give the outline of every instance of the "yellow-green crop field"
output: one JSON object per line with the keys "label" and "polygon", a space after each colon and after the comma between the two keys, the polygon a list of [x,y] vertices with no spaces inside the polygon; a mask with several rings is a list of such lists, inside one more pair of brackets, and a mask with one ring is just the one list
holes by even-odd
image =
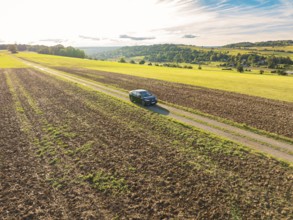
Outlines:
{"label": "yellow-green crop field", "polygon": [[209,67],[203,66],[203,70],[193,69],[185,69],[162,67],[123,63],[72,58],[48,55],[43,55],[35,53],[20,53],[16,56],[23,58],[53,67],[62,66],[74,68],[85,68],[118,73],[156,79],[199,86],[216,89],[263,97],[271,99],[293,102],[293,77],[289,76],[267,75],[262,75],[254,73],[248,73],[242,74],[235,71],[226,71],[216,67]]}
{"label": "yellow-green crop field", "polygon": [[279,50],[289,51],[293,51],[293,46],[276,46],[272,47],[273,46],[269,47],[251,47],[251,49],[256,50],[268,50],[272,51]]}
{"label": "yellow-green crop field", "polygon": [[21,62],[17,60],[13,57],[8,55],[8,52],[6,51],[0,51],[0,68],[23,68],[27,67],[26,65]]}

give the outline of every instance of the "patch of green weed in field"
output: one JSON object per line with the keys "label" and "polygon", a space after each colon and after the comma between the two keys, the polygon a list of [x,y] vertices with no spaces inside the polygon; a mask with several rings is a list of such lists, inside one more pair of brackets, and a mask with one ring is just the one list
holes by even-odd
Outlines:
{"label": "patch of green weed in field", "polygon": [[89,141],[87,142],[80,147],[75,150],[75,153],[79,154],[78,153],[84,154],[88,152],[92,149],[94,142],[95,141]]}
{"label": "patch of green weed in field", "polygon": [[58,163],[59,159],[57,158],[53,158],[53,159],[49,161],[50,166],[51,165],[56,165],[54,164]]}
{"label": "patch of green weed in field", "polygon": [[232,207],[231,210],[231,215],[233,220],[242,220],[241,214],[240,210],[236,207]]}
{"label": "patch of green weed in field", "polygon": [[67,150],[66,149],[65,154],[69,156],[73,156],[75,153],[75,151],[73,150]]}
{"label": "patch of green weed in field", "polygon": [[[22,106],[17,106],[16,109],[16,111],[20,113],[24,113],[24,108],[23,110]],[[17,105],[19,105],[18,101],[16,104]]]}
{"label": "patch of green weed in field", "polygon": [[137,169],[136,168],[132,166],[128,166],[127,170],[128,168],[128,171],[133,172],[135,172]]}
{"label": "patch of green weed in field", "polygon": [[110,192],[115,194],[118,193],[123,193],[128,191],[128,187],[126,181],[122,178],[118,178],[110,174],[106,173],[103,171],[97,171],[97,172],[93,174],[83,175],[85,176],[80,176],[83,180],[88,182],[96,189],[103,192]]}
{"label": "patch of green weed in field", "polygon": [[46,178],[46,181],[51,185],[52,185],[53,188],[58,190],[59,189],[60,189],[66,185],[66,181],[67,182],[69,181],[63,178],[57,178],[52,176],[54,176],[53,173],[49,173],[48,175],[50,176]]}
{"label": "patch of green weed in field", "polygon": [[54,187],[52,188],[59,189],[63,187],[63,186],[60,182],[56,181],[54,182],[53,182],[52,186]]}

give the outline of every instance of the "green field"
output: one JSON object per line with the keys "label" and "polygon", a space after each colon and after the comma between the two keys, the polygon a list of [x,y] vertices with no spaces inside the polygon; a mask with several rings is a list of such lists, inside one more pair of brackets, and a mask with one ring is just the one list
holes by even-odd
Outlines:
{"label": "green field", "polygon": [[169,81],[217,89],[229,91],[272,99],[293,102],[293,77],[273,75],[261,75],[253,73],[248,73],[242,74],[235,71],[224,71],[218,68],[206,67],[204,65],[202,70],[194,69],[184,69],[161,67],[142,65],[104,61],[100,61],[63,57],[48,55],[44,55],[33,53],[19,53],[17,56],[46,65],[53,67],[56,66],[64,66],[80,68],[86,68],[132,75]]}

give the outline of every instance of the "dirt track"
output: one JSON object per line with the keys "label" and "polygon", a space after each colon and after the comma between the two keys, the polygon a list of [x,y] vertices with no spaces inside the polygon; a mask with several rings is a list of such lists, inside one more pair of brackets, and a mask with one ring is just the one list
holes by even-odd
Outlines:
{"label": "dirt track", "polygon": [[231,120],[239,123],[243,123],[256,128],[270,132],[293,138],[293,103],[277,101],[235,93],[216,90],[163,81],[121,74],[85,69],[75,69],[64,67],[58,67],[59,70],[103,83],[117,86],[129,90],[140,88],[145,88],[150,90],[156,94],[160,99],[165,101],[204,112],[213,115]]}

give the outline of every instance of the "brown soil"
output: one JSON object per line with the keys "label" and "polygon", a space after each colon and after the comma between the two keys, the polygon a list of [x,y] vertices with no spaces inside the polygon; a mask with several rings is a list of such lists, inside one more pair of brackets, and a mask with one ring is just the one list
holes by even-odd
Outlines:
{"label": "brown soil", "polygon": [[[239,146],[230,142],[220,140],[166,119],[139,108],[133,108],[126,104],[112,99],[105,95],[80,89],[71,83],[66,83],[30,69],[11,70],[6,76],[10,78],[25,113],[15,112],[4,75],[0,75],[0,93],[0,103],[9,108],[0,108],[0,126],[7,131],[0,136],[6,138],[3,144],[5,151],[1,152],[1,206],[0,218],[25,218],[30,210],[29,219],[51,218],[56,219],[167,219],[173,218],[182,219],[229,219],[233,218],[254,219],[289,219],[292,214],[292,169],[277,161],[260,155],[251,154],[245,150],[239,150]],[[25,125],[23,120],[18,122],[12,119],[24,113],[30,128],[25,136],[18,127]],[[32,195],[45,192],[49,193],[36,198],[34,203],[25,203]],[[14,175],[10,175],[11,171],[5,164],[13,168]],[[16,185],[21,186],[22,190],[14,191]],[[9,186],[2,190],[4,182]],[[38,181],[34,181],[34,176],[38,176]],[[8,141],[15,135],[14,141]],[[19,202],[15,202],[15,198],[20,198]],[[21,206],[23,212],[17,212]],[[98,180],[98,173],[103,174]],[[17,147],[22,142],[27,143]],[[2,176],[5,180],[2,185]],[[12,210],[4,213],[3,210]],[[17,149],[22,149],[18,154]]]}
{"label": "brown soil", "polygon": [[102,83],[109,84],[120,87],[124,89],[131,90],[139,88],[144,88],[149,90],[156,94],[160,100],[190,108],[206,113],[230,120],[263,130],[285,136],[293,139],[293,103],[279,101],[229,92],[199,87],[176,83],[127,75],[86,69],[75,69],[64,67],[58,67],[57,69],[76,75],[91,79]]}
{"label": "brown soil", "polygon": [[45,165],[34,156],[34,152],[27,136],[20,128],[20,122],[17,116],[13,105],[13,101],[7,85],[3,69],[0,72],[0,154],[0,219],[48,219],[53,218],[57,219],[63,217],[63,203],[59,203],[59,196],[56,196],[53,189],[46,183],[45,178],[47,172],[49,172],[45,167]]}

